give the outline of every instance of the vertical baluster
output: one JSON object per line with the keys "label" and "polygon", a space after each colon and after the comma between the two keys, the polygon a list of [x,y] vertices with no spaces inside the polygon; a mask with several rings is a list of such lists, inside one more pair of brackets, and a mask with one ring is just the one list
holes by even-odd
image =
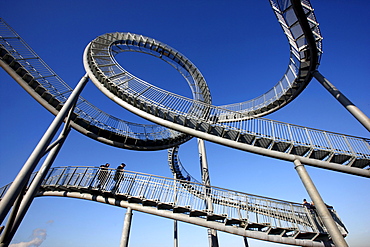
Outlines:
{"label": "vertical baluster", "polygon": [[57,185],[62,177],[64,176],[64,174],[68,167],[65,167],[62,172],[59,176],[59,177],[55,183],[55,185]]}
{"label": "vertical baluster", "polygon": [[[65,181],[65,185],[70,185],[70,183],[76,172],[78,168],[76,167],[72,169],[74,170],[73,171],[68,180],[68,182]],[[70,172],[66,175],[68,176],[70,173]]]}

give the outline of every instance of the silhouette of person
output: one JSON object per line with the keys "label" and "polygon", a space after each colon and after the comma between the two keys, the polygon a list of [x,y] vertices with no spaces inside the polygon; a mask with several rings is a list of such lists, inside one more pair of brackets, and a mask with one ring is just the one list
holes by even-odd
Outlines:
{"label": "silhouette of person", "polygon": [[98,173],[98,182],[99,180],[98,188],[101,189],[105,189],[106,184],[108,179],[109,174],[109,170],[108,169],[110,165],[111,164],[107,163],[105,164],[100,166]]}
{"label": "silhouette of person", "polygon": [[115,184],[112,190],[113,193],[117,192],[117,191],[119,187],[119,185],[123,178],[123,172],[126,165],[123,163],[121,163],[116,169],[116,171],[113,179],[115,182]]}
{"label": "silhouette of person", "polygon": [[303,200],[303,206],[309,209],[311,209],[311,204],[306,201],[308,200],[304,199]]}

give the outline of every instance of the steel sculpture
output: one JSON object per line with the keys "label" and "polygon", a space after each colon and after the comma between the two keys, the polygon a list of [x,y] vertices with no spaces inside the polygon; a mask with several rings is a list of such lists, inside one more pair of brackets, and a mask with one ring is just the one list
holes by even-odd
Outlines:
{"label": "steel sculpture", "polygon": [[[370,177],[370,172],[367,168],[370,163],[370,156],[369,139],[350,136],[266,119],[258,118],[250,118],[253,111],[248,112],[227,110],[225,106],[219,107],[210,105],[198,100],[189,99],[164,90],[131,75],[113,58],[119,52],[132,51],[138,51],[150,54],[158,53],[171,59],[178,60],[181,56],[170,50],[166,50],[164,46],[157,45],[159,42],[142,35],[127,33],[109,33],[98,37],[86,47],[84,55],[84,66],[90,78],[99,89],[111,99],[126,109],[146,119],[161,125],[195,137],[238,149],[289,161],[299,160],[305,164],[366,177]],[[307,66],[308,54],[314,53],[319,49],[309,50],[309,46],[304,41],[305,35],[300,29],[299,40],[295,47],[300,51],[300,67],[306,68],[305,73],[298,71],[293,78],[294,82],[301,81],[301,75],[305,74],[306,78],[312,78],[311,74],[316,70],[317,64]],[[294,20],[288,20],[281,24],[285,27],[290,21],[292,26],[297,26],[298,18],[292,18],[293,7],[290,5],[280,11]],[[290,97],[292,91],[288,89],[284,92]],[[284,78],[290,78],[286,74]]]}
{"label": "steel sculpture", "polygon": [[[336,91],[317,70],[321,54],[321,34],[309,1],[288,0],[280,1],[270,0],[272,8],[288,39],[290,46],[290,62],[282,79],[268,92],[252,100],[237,104],[218,106],[211,105],[211,94],[200,71],[182,54],[161,42],[145,36],[131,33],[110,33],[99,36],[86,47],[84,54],[84,64],[87,75],[82,78],[80,87],[74,91],[54,73],[10,27],[1,19],[0,56],[0,65],[7,72],[32,96],[59,119],[58,126],[67,115],[64,134],[68,134],[70,127],[94,139],[116,147],[139,150],[157,150],[175,147],[194,137],[245,151],[293,162],[302,180],[318,207],[318,219],[288,202],[290,211],[281,205],[287,202],[272,203],[273,199],[257,205],[250,205],[251,198],[244,196],[240,205],[238,193],[226,192],[227,196],[210,193],[216,188],[175,179],[176,190],[188,194],[184,200],[210,200],[215,207],[207,211],[191,206],[191,210],[184,204],[175,208],[177,201],[162,198],[169,191],[173,194],[173,187],[164,184],[160,188],[150,185],[153,175],[139,180],[140,187],[161,198],[148,198],[146,193],[123,190],[113,194],[109,189],[96,191],[91,172],[87,167],[81,175],[78,168],[57,168],[48,172],[59,146],[64,141],[64,136],[54,143],[50,143],[53,135],[49,134],[30,164],[26,164],[9,189],[3,189],[0,214],[2,222],[12,205],[13,209],[10,222],[5,232],[10,234],[2,244],[9,242],[23,216],[16,210],[20,205],[22,214],[32,200],[34,194],[76,197],[117,204],[121,206],[236,234],[269,241],[305,246],[325,246],[329,245],[346,246],[343,236],[346,232],[344,226],[329,215],[333,212],[326,208],[302,164],[308,165],[370,178],[370,139],[357,137],[259,118],[277,110],[290,102],[300,94],[314,76],[331,90]],[[118,64],[115,58],[117,54],[129,51],[141,52],[161,58],[179,71],[187,81],[193,93],[193,100],[161,89],[132,75]],[[141,125],[124,121],[101,111],[78,95],[88,77],[103,93],[126,109],[159,125]],[[27,183],[36,164],[42,155],[50,150],[52,154],[38,176],[38,182],[27,187]],[[260,219],[250,220],[250,215],[240,216],[242,210],[283,222],[284,227],[271,224],[260,224]],[[369,120],[345,98],[342,103],[366,126]],[[34,188],[27,202],[21,200],[24,189]],[[174,167],[175,175],[182,180],[182,174]],[[169,213],[159,209],[169,209],[183,214]],[[238,226],[238,230],[230,230],[230,225]],[[217,213],[218,207],[223,210],[230,210]],[[235,210],[239,213],[238,217],[232,214]],[[56,133],[57,126],[50,131]],[[91,182],[87,187],[85,179]],[[44,183],[40,189],[37,183]],[[301,224],[308,228],[301,229]],[[65,172],[69,169],[74,173]]]}

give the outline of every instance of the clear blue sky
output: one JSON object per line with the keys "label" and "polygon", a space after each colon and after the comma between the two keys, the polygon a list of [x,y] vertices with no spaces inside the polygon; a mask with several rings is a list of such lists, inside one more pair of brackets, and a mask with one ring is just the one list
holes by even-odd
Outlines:
{"label": "clear blue sky", "polygon": [[[157,39],[177,49],[191,60],[202,72],[210,88],[214,104],[219,105],[244,101],[256,97],[270,89],[282,76],[287,66],[289,53],[286,39],[267,1],[194,1],[92,1],[18,1],[2,0],[0,14],[54,71],[73,87],[83,75],[82,54],[85,47],[92,39],[104,33],[118,31],[138,33]],[[370,116],[369,84],[370,72],[369,32],[370,20],[368,16],[370,5],[368,1],[328,0],[324,1],[312,0],[313,6],[322,31],[324,50],[319,70],[325,76],[363,111]],[[43,197],[35,199],[14,239],[14,243],[30,241],[33,229],[43,229],[47,235],[42,247],[94,247],[119,246],[125,209],[76,199]],[[308,197],[292,163],[259,156],[206,142],[212,185],[269,197],[298,202]],[[0,102],[1,106],[0,123],[0,187],[12,181],[53,119],[52,115],[39,104],[2,70],[0,70]],[[348,242],[350,246],[365,247],[370,242],[369,179],[311,167],[306,167],[326,203],[333,205],[349,230]],[[290,104],[267,118],[304,126],[364,137],[369,137],[369,133],[314,79],[304,92]],[[109,161],[113,167],[124,161],[127,165],[126,169],[171,177],[167,162],[167,151],[143,152],[118,149],[94,141],[73,130],[53,166],[79,165],[96,166]],[[120,58],[129,71],[161,87],[187,96],[191,93],[186,83],[172,68],[162,62],[141,54],[126,54]],[[155,216],[134,212],[130,243],[130,247],[149,246],[173,246],[172,221]],[[111,102],[90,83],[82,95],[108,112],[121,118],[144,123]],[[183,223],[179,223],[180,246],[203,247],[208,245],[206,229]],[[194,139],[180,148],[180,160],[194,177],[199,178],[199,168],[196,143]],[[220,247],[243,246],[243,238],[219,232]],[[277,246],[275,244],[249,239],[250,246]]]}

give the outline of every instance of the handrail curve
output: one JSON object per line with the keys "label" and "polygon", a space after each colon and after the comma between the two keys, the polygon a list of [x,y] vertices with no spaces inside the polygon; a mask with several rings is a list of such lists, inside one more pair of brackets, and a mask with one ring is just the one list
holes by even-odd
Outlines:
{"label": "handrail curve", "polygon": [[[126,121],[113,116],[101,110],[80,96],[74,110],[71,126],[83,134],[106,144],[122,148],[138,150],[155,150],[166,149],[183,143],[191,139],[191,136],[160,126],[153,124],[137,124]],[[72,88],[61,79],[28,45],[1,17],[0,20],[0,66],[10,75],[33,97],[42,105],[53,114],[56,115],[59,111],[72,92]],[[191,71],[191,73],[185,69],[177,69],[183,76],[188,83],[193,93],[194,99],[209,103],[211,102],[210,92],[200,71],[187,58],[186,63]],[[167,62],[176,68],[174,63]]]}
{"label": "handrail curve", "polygon": [[[362,176],[370,177],[370,171],[366,169],[370,166],[370,150],[369,139],[351,136],[289,124],[261,118],[250,118],[249,113],[233,111],[171,93],[130,75],[126,70],[119,65],[113,57],[119,51],[136,50],[147,53],[159,53],[173,59],[177,59],[177,53],[163,46],[157,45],[158,41],[140,35],[129,33],[110,33],[99,36],[86,47],[84,54],[84,66],[90,78],[99,89],[118,104],[130,111],[148,120],[189,135],[239,149],[276,158],[292,161],[298,158],[306,164]],[[104,54],[105,58],[101,59]]]}
{"label": "handrail curve", "polygon": [[189,181],[197,183],[201,183],[196,179],[188,172],[187,172],[185,168],[182,164],[179,158],[178,152],[179,150],[179,146],[178,146],[168,149],[168,162],[170,169],[172,173],[176,179]]}
{"label": "handrail curve", "polygon": [[[131,171],[125,171],[117,177],[115,169],[107,169],[103,170],[97,167],[55,167],[50,169],[39,190],[38,196],[63,196],[97,201],[123,207],[131,207],[135,210],[212,228],[239,235],[264,240],[301,246],[331,246],[332,242],[324,225],[318,215],[300,204],[271,198],[254,195],[186,181],[194,191],[190,192],[184,185],[185,181]],[[330,207],[329,209],[343,235],[346,236],[348,232],[334,209]],[[213,210],[208,210],[204,202],[206,196],[210,197],[213,204]],[[4,194],[8,185],[0,189],[0,195]],[[200,192],[197,196],[195,191]]]}
{"label": "handrail curve", "polygon": [[[314,14],[313,9],[309,1],[305,1],[301,6],[296,6],[289,0],[280,1],[274,0],[269,0],[272,8],[288,40],[290,48],[290,57],[288,67],[285,73],[276,85],[271,89],[262,95],[258,97],[248,101],[220,106],[220,107],[245,114],[251,117],[260,117],[273,112],[283,107],[297,97],[304,89],[312,79],[312,72],[318,67],[322,52],[322,38],[318,23]],[[302,19],[306,19],[311,23],[307,32],[301,27],[302,23]],[[301,19],[295,12],[298,7],[304,8],[305,16]],[[235,121],[227,115],[223,117],[230,121]],[[307,39],[307,35],[313,35],[313,40]]]}

